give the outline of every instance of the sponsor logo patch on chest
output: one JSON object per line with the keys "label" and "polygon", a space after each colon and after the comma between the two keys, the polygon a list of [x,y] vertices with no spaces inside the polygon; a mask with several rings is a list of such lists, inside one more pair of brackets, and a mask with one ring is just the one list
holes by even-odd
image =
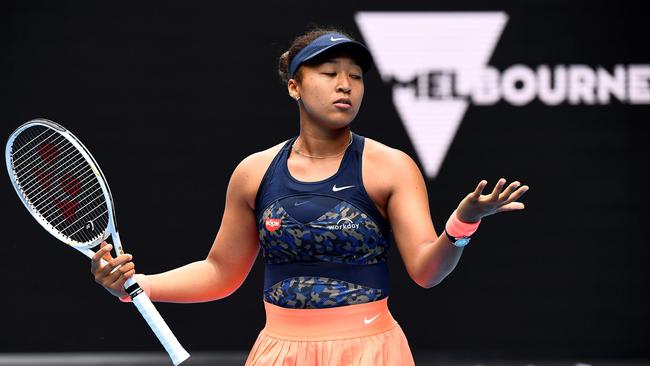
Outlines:
{"label": "sponsor logo patch on chest", "polygon": [[265,226],[268,231],[273,232],[280,228],[281,224],[282,224],[282,220],[278,218],[269,218],[265,219]]}

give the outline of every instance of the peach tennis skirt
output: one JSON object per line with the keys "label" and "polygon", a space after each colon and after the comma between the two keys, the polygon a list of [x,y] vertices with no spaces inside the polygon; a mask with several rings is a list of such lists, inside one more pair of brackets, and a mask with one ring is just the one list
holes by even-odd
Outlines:
{"label": "peach tennis skirt", "polygon": [[370,365],[377,366],[414,365],[414,361],[406,338],[402,330],[389,311],[387,305],[387,298],[373,302],[339,307],[318,309],[292,309],[276,306],[265,301],[266,324],[260,333],[246,361],[245,366],[272,366]]}

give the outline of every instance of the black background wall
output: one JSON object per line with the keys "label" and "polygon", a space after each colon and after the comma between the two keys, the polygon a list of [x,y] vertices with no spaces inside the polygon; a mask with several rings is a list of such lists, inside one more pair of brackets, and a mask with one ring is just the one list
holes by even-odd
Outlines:
{"label": "black background wall", "polygon": [[[354,17],[358,11],[503,11],[509,18],[488,63],[501,71],[517,63],[528,66],[580,64],[612,70],[614,65],[649,64],[647,1],[510,1],[407,1],[348,2],[329,5],[307,2],[75,2],[21,1],[0,4],[0,134],[6,138],[17,125],[42,116],[65,125],[91,149],[107,177],[115,198],[121,235],[127,251],[133,253],[139,272],[156,273],[204,258],[220,225],[227,180],[241,158],[298,134],[297,110],[276,75],[276,60],[295,37],[314,24],[339,26],[364,40]],[[612,99],[609,104],[546,105],[537,99],[520,107],[502,100],[490,106],[469,105],[436,177],[427,180],[433,221],[438,234],[461,199],[483,178],[492,186],[498,178],[518,179],[532,188],[523,198],[527,210],[487,217],[454,272],[440,285],[426,291],[409,279],[396,249],[391,253],[391,309],[404,329],[415,353],[427,351],[460,355],[533,356],[648,357],[649,299],[647,223],[649,202],[646,176],[650,106]],[[0,185],[1,277],[0,352],[154,350],[161,349],[132,306],[122,304],[93,282],[87,259],[49,236],[24,210],[6,177]],[[245,283],[234,295],[216,302],[190,305],[161,304],[157,307],[189,350],[247,350],[265,323],[261,296],[263,264],[259,259]],[[394,106],[391,88],[375,69],[366,76],[365,102],[352,130],[418,157]]]}

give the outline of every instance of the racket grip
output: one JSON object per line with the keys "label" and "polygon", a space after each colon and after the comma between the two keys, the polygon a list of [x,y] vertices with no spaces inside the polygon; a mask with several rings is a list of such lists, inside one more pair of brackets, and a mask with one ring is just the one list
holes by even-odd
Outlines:
{"label": "racket grip", "polygon": [[189,353],[185,350],[176,338],[155,307],[144,291],[140,289],[136,282],[131,277],[124,286],[129,288],[133,303],[137,308],[169,355],[174,365],[178,365],[190,357]]}

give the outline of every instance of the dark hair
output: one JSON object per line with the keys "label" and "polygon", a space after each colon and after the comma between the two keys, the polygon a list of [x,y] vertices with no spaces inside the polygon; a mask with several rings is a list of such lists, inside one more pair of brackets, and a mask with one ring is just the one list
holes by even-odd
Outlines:
{"label": "dark hair", "polygon": [[[339,33],[347,37],[351,40],[355,39],[345,32],[334,28],[322,28],[316,27],[304,34],[295,38],[292,43],[289,49],[280,56],[278,62],[278,73],[282,82],[286,84],[290,78],[288,71],[289,65],[292,59],[305,47],[317,38],[325,34],[332,33]],[[299,68],[294,77],[294,79],[301,81],[300,69]]]}

